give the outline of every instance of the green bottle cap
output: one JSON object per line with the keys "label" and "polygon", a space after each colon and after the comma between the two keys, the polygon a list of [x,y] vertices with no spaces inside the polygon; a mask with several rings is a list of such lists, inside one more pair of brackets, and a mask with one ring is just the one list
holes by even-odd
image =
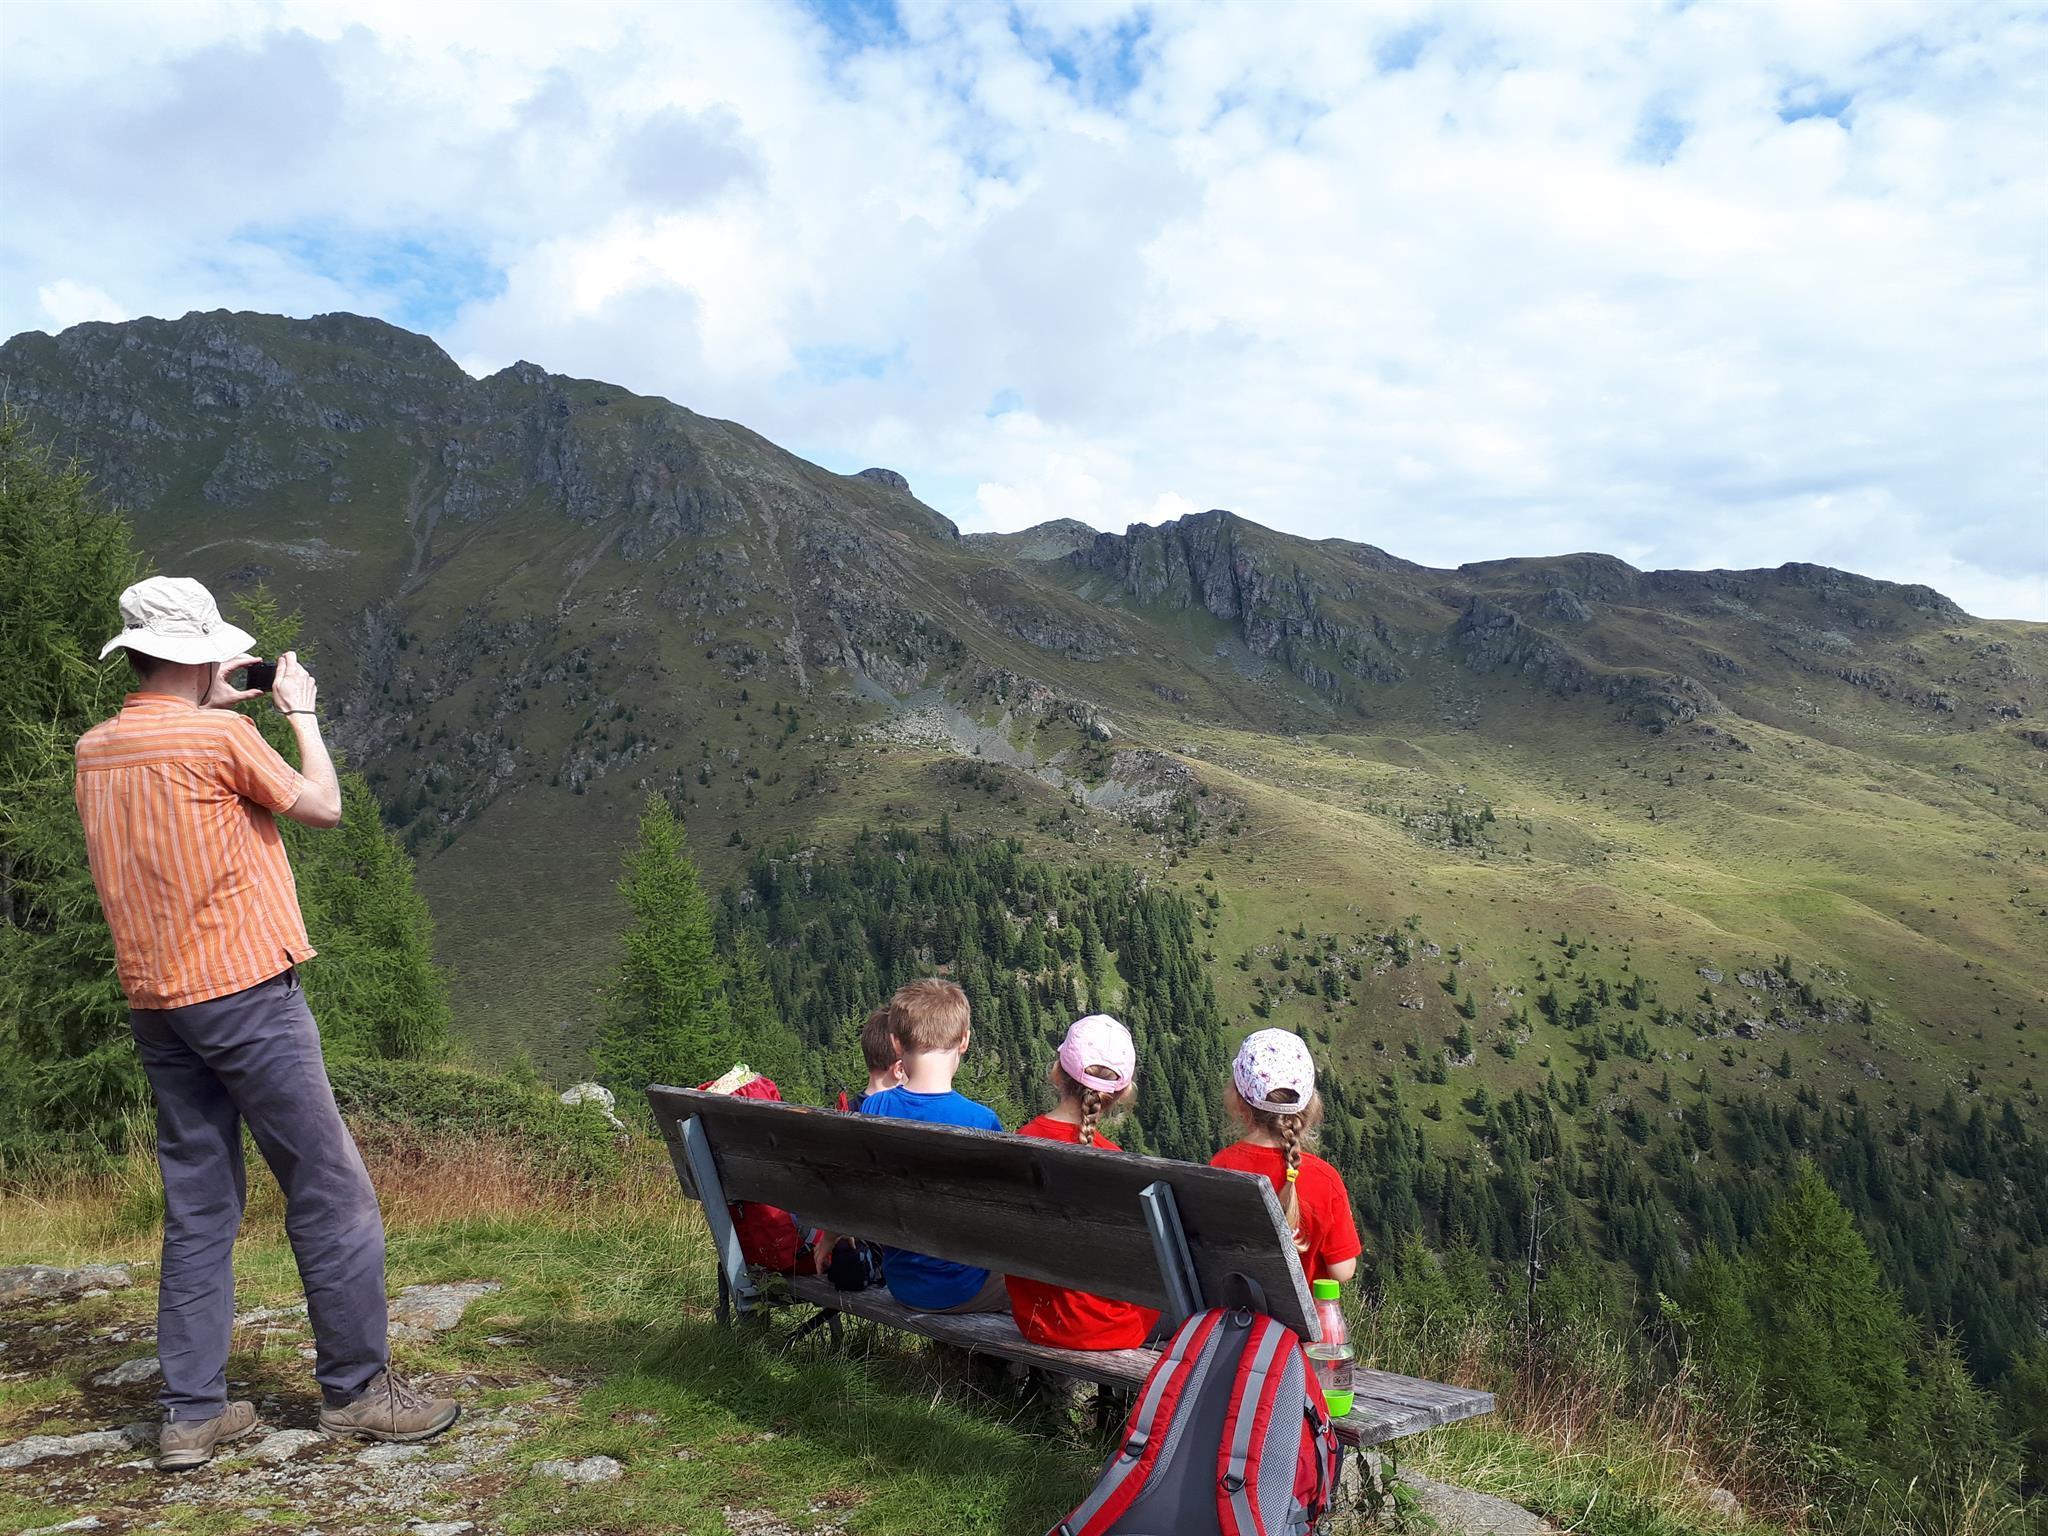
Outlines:
{"label": "green bottle cap", "polygon": [[1341,1283],[1333,1279],[1317,1279],[1312,1282],[1312,1294],[1316,1300],[1335,1300],[1341,1296]]}

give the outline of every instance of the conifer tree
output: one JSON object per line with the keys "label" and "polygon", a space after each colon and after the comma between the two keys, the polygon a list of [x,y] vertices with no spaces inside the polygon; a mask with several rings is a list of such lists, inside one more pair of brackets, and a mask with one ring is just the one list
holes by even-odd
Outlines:
{"label": "conifer tree", "polygon": [[0,671],[0,1157],[114,1146],[147,1095],[126,1026],[126,1004],[115,973],[111,938],[93,886],[72,793],[73,744],[78,734],[115,713],[130,682],[125,662],[100,663],[97,652],[115,620],[117,596],[143,569],[125,519],[101,505],[81,470],[55,465],[11,412],[0,406],[0,652],[8,659]]}
{"label": "conifer tree", "polygon": [[630,1097],[652,1083],[694,1084],[717,1075],[732,1064],[734,1042],[723,972],[714,949],[711,913],[687,846],[684,829],[666,799],[651,793],[640,818],[637,843],[627,857],[619,888],[632,919],[623,939],[624,953],[595,1052],[599,1072],[613,1088]]}
{"label": "conifer tree", "polygon": [[1784,1196],[1777,1202],[1743,1261],[1744,1287],[1756,1329],[1755,1378],[1763,1407],[1779,1415],[1809,1444],[1856,1454],[1888,1430],[1905,1393],[1908,1329],[1897,1300],[1882,1284],[1877,1266],[1847,1211],[1811,1162],[1802,1159]]}
{"label": "conifer tree", "polygon": [[[319,1022],[324,1050],[331,1058],[355,1055],[431,1060],[449,1052],[451,1015],[446,974],[434,961],[432,915],[414,883],[414,863],[397,836],[385,826],[376,796],[360,773],[351,772],[336,754],[343,799],[342,821],[336,829],[313,829],[280,817],[280,833],[293,865],[302,915],[318,955],[302,972],[308,1002]],[[237,599],[238,615],[255,638],[258,653],[271,658],[298,645],[299,619],[282,611],[271,594],[259,587]],[[246,706],[271,744],[291,760],[296,756],[288,725],[266,699]]]}
{"label": "conifer tree", "polygon": [[400,1059],[435,1059],[449,1052],[451,1012],[445,975],[433,960],[431,915],[414,884],[412,859],[384,823],[374,795],[360,774],[342,775],[343,815],[333,831],[302,830],[291,842],[303,911],[319,955],[304,971],[308,1000],[321,1024],[324,1045],[331,1055],[361,1054]]}
{"label": "conifer tree", "polygon": [[[764,948],[759,938],[748,928],[736,931],[728,948],[726,989],[736,1051],[751,1067],[775,1080],[785,1099],[814,1102],[819,1091],[795,1032],[780,1015],[766,971]],[[866,1080],[863,1057],[847,1091],[857,1090]]]}

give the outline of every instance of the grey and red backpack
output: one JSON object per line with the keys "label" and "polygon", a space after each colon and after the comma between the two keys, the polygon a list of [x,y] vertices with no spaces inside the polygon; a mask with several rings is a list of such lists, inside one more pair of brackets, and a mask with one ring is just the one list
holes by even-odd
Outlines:
{"label": "grey and red backpack", "polygon": [[1256,1287],[1245,1281],[1260,1304],[1211,1309],[1184,1322],[1146,1379],[1117,1450],[1088,1497],[1046,1536],[1308,1536],[1334,1500],[1342,1451],[1299,1335],[1264,1313]]}

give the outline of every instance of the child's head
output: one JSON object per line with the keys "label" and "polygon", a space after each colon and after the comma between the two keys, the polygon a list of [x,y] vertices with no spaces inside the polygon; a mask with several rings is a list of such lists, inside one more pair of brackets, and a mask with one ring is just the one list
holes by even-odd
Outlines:
{"label": "child's head", "polygon": [[1063,1098],[1072,1101],[1081,1110],[1079,1141],[1092,1146],[1096,1124],[1102,1115],[1124,1106],[1132,1096],[1136,1061],[1135,1046],[1127,1029],[1113,1017],[1099,1014],[1082,1017],[1071,1025],[1057,1051],[1052,1077]]}
{"label": "child's head", "polygon": [[1284,1152],[1287,1170],[1282,1207],[1291,1229],[1300,1226],[1299,1204],[1296,1187],[1303,1141],[1311,1135],[1322,1119],[1322,1103],[1315,1089],[1315,1069],[1307,1045],[1297,1036],[1282,1029],[1266,1029],[1254,1033],[1243,1042],[1233,1064],[1230,1109],[1241,1121],[1276,1138]]}
{"label": "child's head", "polygon": [[897,1085],[901,1081],[900,1054],[894,1038],[890,1006],[884,1005],[870,1013],[860,1030],[860,1044],[868,1074],[868,1092],[878,1092]]}
{"label": "child's head", "polygon": [[919,978],[900,987],[887,1005],[893,1039],[903,1059],[906,1075],[910,1066],[908,1058],[963,1051],[969,1034],[970,1012],[967,996],[958,984],[942,978]]}

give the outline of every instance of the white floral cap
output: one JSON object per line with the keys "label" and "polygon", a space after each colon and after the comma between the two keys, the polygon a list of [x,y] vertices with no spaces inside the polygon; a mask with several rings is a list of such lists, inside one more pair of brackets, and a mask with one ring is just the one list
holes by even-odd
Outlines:
{"label": "white floral cap", "polygon": [[[1304,1112],[1315,1091],[1315,1069],[1308,1047],[1300,1037],[1284,1029],[1270,1028],[1255,1032],[1242,1043],[1232,1067],[1234,1085],[1247,1104],[1256,1109],[1281,1114]],[[1278,1093],[1292,1094],[1288,1099],[1275,1099]]]}

